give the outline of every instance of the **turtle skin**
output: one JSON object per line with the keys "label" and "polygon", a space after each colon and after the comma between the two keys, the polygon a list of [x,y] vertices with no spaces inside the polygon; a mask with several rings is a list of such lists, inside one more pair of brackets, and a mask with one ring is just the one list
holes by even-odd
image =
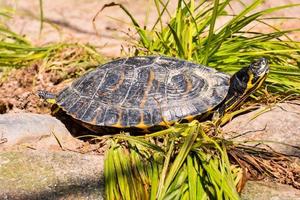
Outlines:
{"label": "turtle skin", "polygon": [[84,75],[75,81],[68,87],[61,91],[56,97],[56,103],[61,108],[69,115],[90,129],[96,130],[101,127],[110,128],[129,128],[148,129],[155,126],[166,126],[175,122],[185,119],[190,121],[194,118],[210,111],[222,102],[226,96],[229,88],[230,80],[230,76],[226,74],[205,66],[174,58],[159,56],[140,56],[120,59],[107,63]]}

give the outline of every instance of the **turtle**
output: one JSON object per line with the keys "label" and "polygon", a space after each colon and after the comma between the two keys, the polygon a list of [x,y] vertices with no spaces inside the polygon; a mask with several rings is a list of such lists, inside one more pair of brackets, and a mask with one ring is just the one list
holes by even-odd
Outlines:
{"label": "turtle", "polygon": [[42,90],[38,92],[39,97],[57,106],[73,119],[85,127],[95,132],[103,130],[112,130],[117,131],[121,129],[147,131],[156,130],[157,127],[164,128],[169,126],[177,122],[183,122],[198,119],[202,116],[222,117],[226,113],[232,111],[242,104],[247,97],[260,87],[266,78],[269,71],[269,66],[266,58],[262,58],[255,60],[248,66],[242,68],[231,76],[227,74],[206,66],[178,58],[162,56],[136,56],[117,59],[104,64],[85,74],[76,80],[69,86],[65,88],[57,94],[53,94]]}

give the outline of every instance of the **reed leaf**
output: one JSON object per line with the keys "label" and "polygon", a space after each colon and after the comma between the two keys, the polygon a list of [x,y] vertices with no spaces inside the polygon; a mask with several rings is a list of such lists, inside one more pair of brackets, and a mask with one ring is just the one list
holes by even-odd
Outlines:
{"label": "reed leaf", "polygon": [[[270,23],[267,15],[285,9],[296,7],[300,7],[300,4],[288,4],[257,11],[263,0],[253,0],[249,5],[243,4],[244,8],[237,14],[228,11],[233,0],[198,1],[190,0],[178,0],[175,13],[171,15],[168,8],[169,1],[165,2],[156,0],[155,3],[158,13],[156,23],[149,29],[146,27],[141,31],[141,25],[136,25],[136,20],[132,14],[128,15],[141,38],[133,43],[139,54],[160,54],[182,58],[213,67],[225,72],[233,73],[252,62],[255,58],[264,57],[270,61],[271,70],[270,77],[266,80],[267,86],[276,92],[288,93],[293,92],[300,93],[300,88],[298,84],[300,81],[299,71],[300,73],[300,47],[299,42],[293,41],[288,34],[298,32],[300,27],[293,30],[280,30]],[[269,32],[256,32],[247,28],[256,24],[262,24],[270,29]],[[220,27],[215,27],[215,22],[225,16],[232,18]],[[162,19],[165,15],[169,20],[168,24],[163,24]],[[277,16],[276,19],[287,20],[285,16]],[[121,8],[127,13],[129,12],[125,7]],[[297,18],[288,17],[289,20]],[[279,70],[285,74],[278,73]],[[293,80],[289,81],[291,75]]]}

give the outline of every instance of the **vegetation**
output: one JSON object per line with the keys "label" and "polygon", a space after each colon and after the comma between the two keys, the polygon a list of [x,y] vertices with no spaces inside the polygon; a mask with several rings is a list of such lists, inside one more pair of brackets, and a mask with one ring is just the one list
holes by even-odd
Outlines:
{"label": "vegetation", "polygon": [[179,124],[166,130],[147,135],[144,137],[138,137],[119,135],[115,136],[110,148],[106,153],[105,167],[106,189],[106,194],[108,199],[190,199],[239,199],[235,186],[242,176],[242,170],[235,166],[230,165],[224,141],[216,139],[212,139],[205,134],[203,125],[196,121],[186,124]]}
{"label": "vegetation", "polygon": [[93,47],[89,45],[60,43],[46,45],[39,47],[34,45],[24,37],[12,31],[5,25],[5,21],[11,16],[12,12],[13,11],[5,9],[0,11],[0,16],[2,17],[0,21],[0,70],[8,72],[12,69],[24,67],[32,65],[34,63],[39,63],[39,65],[47,69],[51,70],[55,70],[63,73],[69,68],[76,67],[78,74],[80,74],[88,69],[92,66],[98,65],[99,63],[103,62],[103,58],[99,55]]}
{"label": "vegetation", "polygon": [[[178,0],[175,15],[171,15],[168,6],[172,1],[167,1],[153,0],[155,4],[158,15],[156,22],[152,27],[145,25],[140,25],[134,17],[123,5],[117,4],[109,4],[104,7],[116,6],[120,6],[129,16],[139,36],[139,38],[134,45],[138,54],[162,54],[182,58],[213,67],[225,72],[233,73],[241,67],[247,65],[256,58],[263,57],[267,58],[271,64],[271,72],[267,80],[268,86],[276,92],[295,92],[300,93],[300,43],[292,40],[287,34],[300,31],[299,27],[292,30],[279,30],[267,21],[271,19],[276,19],[287,20],[290,18],[278,17],[268,17],[267,14],[292,7],[300,6],[300,4],[293,4],[270,8],[260,11],[256,11],[256,8],[263,3],[263,0],[253,0],[250,5],[243,5],[245,8],[236,14],[230,11],[230,4],[235,0],[218,0],[210,1]],[[263,24],[266,32],[257,32],[250,30],[258,24]],[[216,22],[225,17],[229,18],[225,24],[217,27]],[[164,16],[168,17],[167,25],[163,23]],[[241,1],[235,1],[235,3],[242,3]]]}
{"label": "vegetation", "polygon": [[[283,9],[300,5],[289,5],[258,11],[254,11],[264,0],[255,0],[249,5],[244,5],[244,9],[236,14],[231,13],[230,4],[233,0],[196,1],[192,0],[178,0],[174,16],[168,8],[171,1],[153,0],[158,14],[156,22],[152,27],[140,25],[134,17],[123,5],[112,3],[103,7],[118,6],[127,13],[139,37],[134,43],[135,54],[162,54],[182,58],[214,67],[222,71],[233,73],[243,66],[248,64],[254,59],[260,57],[267,57],[271,64],[271,72],[267,80],[267,86],[269,90],[286,94],[293,93],[300,93],[300,43],[289,38],[288,34],[299,29],[281,31],[267,22],[270,18],[267,14]],[[229,160],[231,148],[239,148],[238,144],[218,138],[218,129],[213,122],[208,121],[203,123],[194,122],[183,124],[177,124],[165,130],[139,137],[129,136],[125,134],[119,134],[106,139],[109,145],[105,162],[106,194],[108,199],[239,199],[238,193],[242,188],[244,171],[240,166],[234,165]],[[77,44],[52,44],[39,47],[34,45],[23,37],[8,29],[5,25],[5,19],[10,17],[10,11],[2,10],[0,16],[4,19],[0,23],[0,70],[7,70],[28,66],[39,61],[42,67],[63,72],[69,67],[80,68],[80,73],[104,60],[92,46]],[[252,23],[264,24],[268,32],[263,33],[251,31]],[[218,27],[215,23],[221,18],[226,16],[230,19],[223,25]],[[43,26],[42,0],[40,0],[41,10],[41,31]],[[168,16],[168,23],[164,23],[164,16]],[[264,166],[259,166],[260,171],[263,175]],[[272,171],[268,165],[268,172]]]}
{"label": "vegetation", "polygon": [[[133,44],[134,54],[162,54],[182,58],[214,67],[225,72],[233,73],[256,58],[265,57],[270,61],[271,72],[267,80],[267,87],[269,91],[278,92],[286,94],[293,93],[300,93],[300,43],[289,38],[288,34],[300,29],[281,31],[267,22],[271,18],[266,15],[279,10],[300,5],[287,5],[259,11],[254,10],[264,1],[255,0],[249,5],[244,5],[244,9],[236,14],[229,13],[231,0],[198,1],[190,0],[178,0],[175,15],[171,15],[168,6],[172,1],[153,0],[158,14],[157,22],[151,27],[140,25],[131,13],[123,5],[114,3],[107,4],[103,8],[118,6],[128,15],[139,37]],[[106,154],[105,168],[106,192],[108,199],[239,199],[238,193],[242,188],[245,175],[240,162],[240,167],[230,164],[228,156],[228,149],[241,147],[231,142],[218,138],[218,128],[214,122],[199,123],[195,121],[191,123],[176,125],[166,130],[141,137],[136,137],[121,135],[114,136],[110,141],[110,148]],[[268,32],[263,33],[252,31],[250,27],[252,23],[264,24]],[[215,21],[225,16],[230,18],[223,26],[217,27]],[[255,162],[250,162],[257,159],[248,155],[246,151],[241,151],[251,164],[247,165],[248,171],[250,165],[255,166]],[[274,168],[268,165],[258,167],[264,175],[269,174],[264,172]],[[163,24],[163,15],[169,16],[168,22]],[[251,153],[261,156],[254,148]],[[228,115],[222,120],[228,121]]]}

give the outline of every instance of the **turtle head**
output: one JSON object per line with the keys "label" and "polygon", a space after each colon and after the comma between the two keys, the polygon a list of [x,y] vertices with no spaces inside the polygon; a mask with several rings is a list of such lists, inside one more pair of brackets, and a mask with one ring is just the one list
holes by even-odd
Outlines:
{"label": "turtle head", "polygon": [[53,94],[46,91],[40,90],[39,89],[37,93],[40,98],[45,100],[49,103],[54,104],[56,103],[56,95]]}
{"label": "turtle head", "polygon": [[220,105],[217,111],[217,116],[223,116],[226,112],[234,110],[241,105],[242,102],[260,87],[266,78],[269,71],[269,67],[267,59],[261,58],[251,63],[248,67],[244,67],[233,75],[230,80],[230,84],[229,89],[227,95],[224,100]]}
{"label": "turtle head", "polygon": [[[263,82],[266,78],[267,75],[269,71],[269,67],[268,62],[266,58],[259,58],[261,59],[257,60],[250,64],[249,68],[248,69],[249,80],[247,80],[252,82],[250,83],[249,81],[247,84],[255,85],[259,82]],[[259,86],[262,84],[258,84]]]}

